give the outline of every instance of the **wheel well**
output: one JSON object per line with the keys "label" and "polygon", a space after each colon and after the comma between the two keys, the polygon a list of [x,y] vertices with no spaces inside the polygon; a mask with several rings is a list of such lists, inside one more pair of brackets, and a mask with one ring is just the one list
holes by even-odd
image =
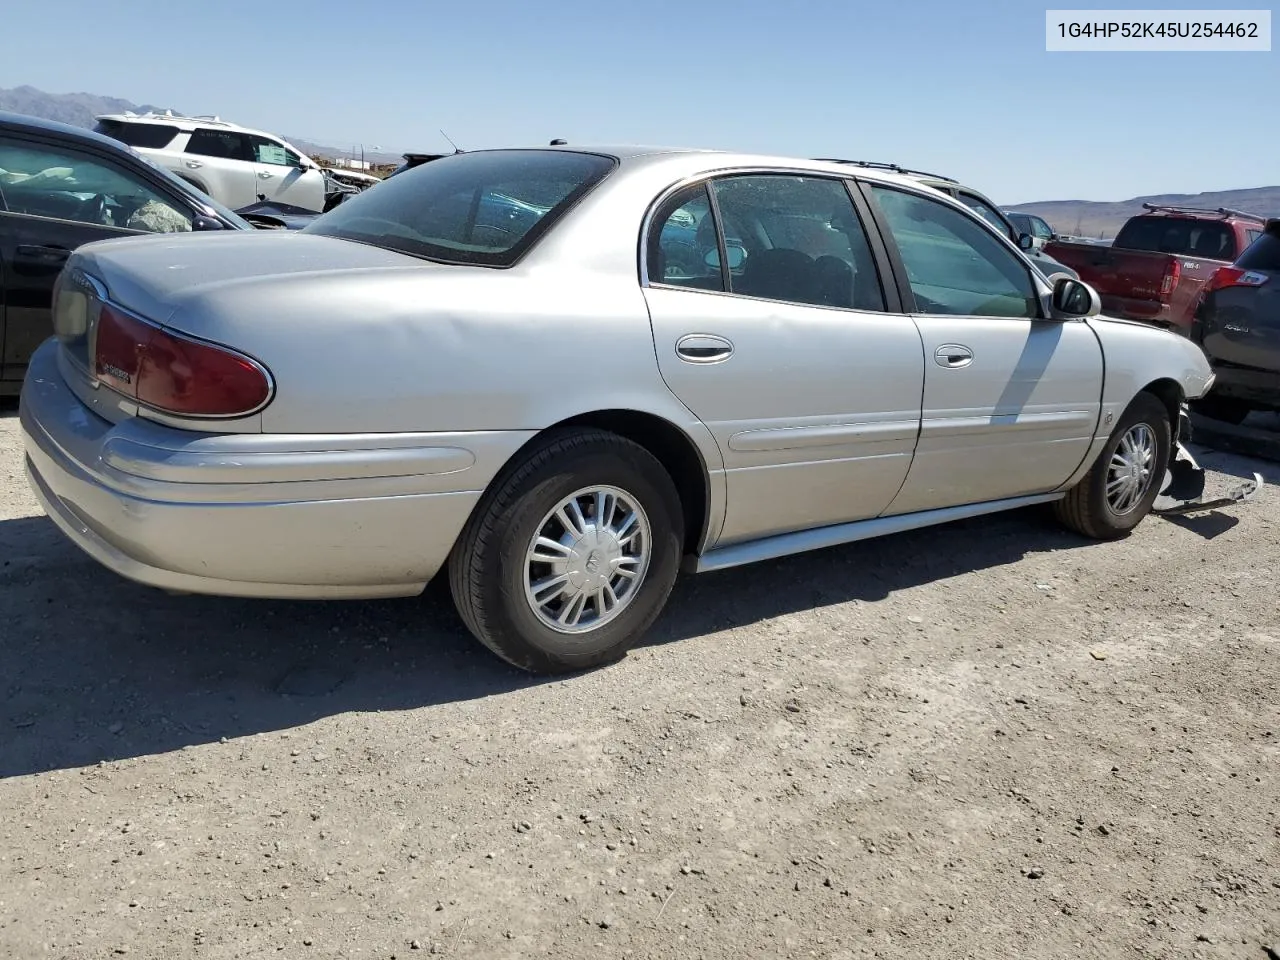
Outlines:
{"label": "wheel well", "polygon": [[1143,388],[1143,392],[1152,394],[1164,404],[1169,413],[1171,429],[1176,437],[1179,425],[1180,406],[1184,399],[1182,389],[1177,382],[1167,378],[1154,381]]}
{"label": "wheel well", "polygon": [[708,473],[702,457],[692,440],[676,426],[661,417],[633,410],[603,410],[580,415],[555,423],[550,429],[580,426],[604,430],[620,435],[645,448],[663,465],[674,482],[681,501],[685,522],[684,545],[686,554],[695,552],[707,526],[709,506]]}

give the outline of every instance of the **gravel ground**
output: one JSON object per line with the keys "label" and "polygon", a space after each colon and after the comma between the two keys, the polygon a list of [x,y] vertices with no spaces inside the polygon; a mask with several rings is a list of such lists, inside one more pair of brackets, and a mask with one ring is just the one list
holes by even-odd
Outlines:
{"label": "gravel ground", "polygon": [[[1124,543],[1087,545],[1033,510],[684,580],[647,645],[613,668],[548,683],[510,671],[472,642],[439,597],[372,603],[294,603],[174,597],[120,580],[78,553],[41,514],[24,479],[13,406],[0,413],[0,953],[5,958],[363,957],[910,958],[1259,957],[1280,941],[1280,620],[1275,601],[1280,499],[1269,488],[1256,503],[1193,519],[1148,521]],[[1216,486],[1257,469],[1280,484],[1280,467],[1204,453]]]}

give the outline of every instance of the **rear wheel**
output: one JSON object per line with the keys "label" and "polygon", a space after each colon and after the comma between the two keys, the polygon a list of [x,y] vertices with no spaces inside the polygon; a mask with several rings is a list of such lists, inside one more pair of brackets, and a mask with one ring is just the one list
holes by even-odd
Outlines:
{"label": "rear wheel", "polygon": [[1232,397],[1211,394],[1192,403],[1192,408],[1198,413],[1208,418],[1234,425],[1240,425],[1252,411],[1252,407],[1246,402]]}
{"label": "rear wheel", "polygon": [[586,430],[548,436],[495,484],[475,510],[449,561],[450,589],[460,615],[472,633],[501,658],[530,672],[559,673],[594,666],[620,659],[637,642],[663,609],[677,574],[682,551],[682,510],[676,488],[660,462],[641,446],[606,431]]}
{"label": "rear wheel", "polygon": [[1088,473],[1054,507],[1058,519],[1072,530],[1094,539],[1107,540],[1120,538],[1136,527],[1147,514],[1159,493],[1171,450],[1171,428],[1168,410],[1158,398],[1148,393],[1140,393],[1122,416],[1106,445]]}

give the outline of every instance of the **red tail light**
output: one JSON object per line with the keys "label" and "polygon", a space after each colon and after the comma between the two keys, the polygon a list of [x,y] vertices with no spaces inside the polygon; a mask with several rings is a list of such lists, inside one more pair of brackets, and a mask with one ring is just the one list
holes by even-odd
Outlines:
{"label": "red tail light", "polygon": [[1167,297],[1177,285],[1180,279],[1181,273],[1181,261],[1176,258],[1172,258],[1167,267],[1163,278],[1160,293],[1162,297]]}
{"label": "red tail light", "polygon": [[1261,273],[1228,266],[1217,269],[1211,276],[1204,288],[1204,293],[1208,293],[1225,288],[1234,286],[1249,287],[1258,287],[1264,285],[1268,280],[1268,275]]}
{"label": "red tail light", "polygon": [[245,416],[261,408],[271,396],[271,380],[263,367],[253,360],[222,347],[178,335],[124,313],[108,304],[102,304],[97,320],[93,368],[95,376],[111,388],[147,406],[176,416],[213,417]]}

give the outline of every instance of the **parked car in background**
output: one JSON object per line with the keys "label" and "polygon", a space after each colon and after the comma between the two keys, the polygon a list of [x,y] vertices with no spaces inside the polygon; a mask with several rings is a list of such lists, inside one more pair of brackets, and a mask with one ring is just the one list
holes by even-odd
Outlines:
{"label": "parked car in background", "polygon": [[[661,612],[680,567],[709,570],[1033,504],[1054,503],[1063,523],[1091,538],[1124,537],[1151,509],[1179,443],[1184,401],[1206,392],[1212,375],[1199,347],[1155,329],[1098,318],[1097,293],[1066,276],[1052,284],[976,213],[908,177],[831,163],[697,151],[547,147],[467,152],[421,166],[354,197],[302,230],[94,245],[73,255],[58,287],[53,338],[36,353],[20,412],[33,489],[60,529],[98,561],[132,579],[173,590],[230,595],[325,598],[415,595],[438,573],[446,577],[463,621],[491,650],[524,669],[557,673],[622,657]],[[704,247],[695,272],[667,270],[668,239],[683,244],[688,225]]]}
{"label": "parked car in background", "polygon": [[103,239],[151,234],[252,229],[250,224],[220,204],[118,142],[78,127],[0,112],[0,344],[4,345],[0,370],[0,395],[17,395],[32,351],[52,334],[51,304],[54,284],[70,253],[82,244]]}
{"label": "parked car in background", "polygon": [[1041,250],[1046,242],[1056,238],[1055,232],[1045,220],[1037,215],[1004,210],[1004,215],[1020,233],[1030,235],[1033,239],[1034,249]]}
{"label": "parked car in background", "polygon": [[388,178],[396,176],[425,163],[440,159],[451,154],[415,153],[404,153],[403,162],[392,171]]}
{"label": "parked car in background", "polygon": [[187,117],[164,113],[99,115],[94,131],[129,145],[234,210],[262,199],[278,201],[318,212],[324,210],[329,191],[325,174],[316,162],[278,136],[229,123],[213,116]]}
{"label": "parked car in background", "polygon": [[331,178],[344,185],[352,188],[357,191],[367,189],[382,182],[381,178],[366,172],[339,167],[330,167],[325,169],[326,174]]}
{"label": "parked car in background", "polygon": [[962,185],[955,179],[936,174],[906,169],[895,164],[864,161],[832,160],[828,162],[848,163],[865,168],[882,169],[910,177],[960,201],[988,222],[1021,250],[1047,278],[1060,273],[1078,280],[1077,271],[1045,254],[1032,235],[1021,230],[993,203],[975,189]]}
{"label": "parked car in background", "polygon": [[1217,377],[1210,394],[1196,402],[1198,411],[1219,420],[1240,424],[1253,409],[1280,410],[1280,219],[1270,219],[1257,237],[1230,266],[1217,268],[1206,283],[1191,326],[1190,338],[1202,347]]}
{"label": "parked car in background", "polygon": [[1123,225],[1110,246],[1055,240],[1045,246],[1046,253],[1070,265],[1101,294],[1104,310],[1119,317],[1147,322],[1187,335],[1203,286],[1218,268],[1229,264],[1262,233],[1264,218],[1232,210],[1143,204],[1149,212],[1132,217]]}

